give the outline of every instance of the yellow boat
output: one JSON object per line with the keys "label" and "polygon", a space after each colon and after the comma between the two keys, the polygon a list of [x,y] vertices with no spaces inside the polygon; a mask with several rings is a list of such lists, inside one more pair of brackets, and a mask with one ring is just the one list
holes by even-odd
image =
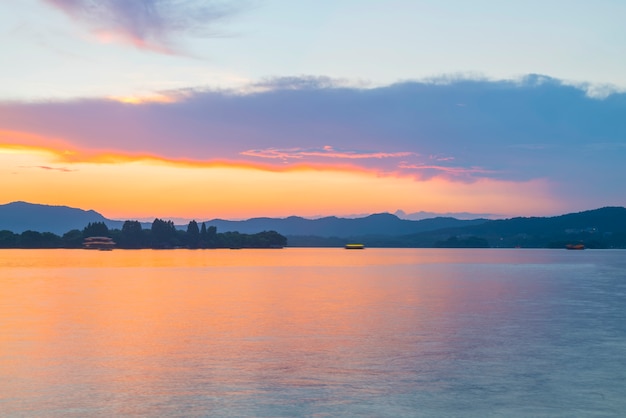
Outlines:
{"label": "yellow boat", "polygon": [[364,244],[352,243],[350,244],[346,244],[344,248],[347,249],[363,249],[365,248]]}

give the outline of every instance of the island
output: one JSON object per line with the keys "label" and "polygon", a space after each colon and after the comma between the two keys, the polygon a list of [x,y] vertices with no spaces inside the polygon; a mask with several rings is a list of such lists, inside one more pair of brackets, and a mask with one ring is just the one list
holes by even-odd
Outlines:
{"label": "island", "polygon": [[259,248],[276,249],[286,247],[288,238],[274,231],[264,231],[253,234],[247,234],[230,231],[218,234],[216,227],[212,226],[207,227],[203,222],[200,227],[196,221],[191,221],[185,230],[177,229],[172,221],[167,221],[157,218],[152,223],[151,228],[142,228],[141,222],[131,220],[125,221],[121,229],[109,229],[104,222],[91,222],[81,230],[75,229],[67,232],[61,236],[50,232],[41,232],[28,230],[19,234],[6,230],[0,231],[0,248],[78,248],[108,250],[115,248],[126,249],[173,249],[177,248],[198,249],[233,248]]}

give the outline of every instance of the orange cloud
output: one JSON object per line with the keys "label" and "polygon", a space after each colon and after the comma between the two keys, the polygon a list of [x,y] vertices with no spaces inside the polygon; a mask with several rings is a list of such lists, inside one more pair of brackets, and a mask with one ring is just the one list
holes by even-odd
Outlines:
{"label": "orange cloud", "polygon": [[206,220],[213,218],[246,218],[260,216],[288,216],[347,215],[357,213],[392,212],[399,208],[408,211],[426,210],[435,212],[456,211],[486,212],[505,214],[523,214],[552,213],[555,206],[548,183],[539,180],[522,183],[505,182],[485,179],[469,184],[436,178],[421,182],[409,177],[381,176],[375,172],[353,167],[313,166],[267,167],[241,162],[209,162],[165,159],[146,155],[101,154],[85,155],[79,152],[70,153],[37,146],[0,146],[0,176],[3,180],[0,201],[24,200],[39,203],[73,206],[88,209],[95,209],[112,218],[180,217]]}
{"label": "orange cloud", "polygon": [[16,150],[28,148],[39,148],[47,150],[50,148],[57,149],[64,149],[70,147],[70,143],[62,139],[48,136],[43,136],[26,132],[7,130],[0,130],[0,147],[7,149],[11,149],[12,148]]}
{"label": "orange cloud", "polygon": [[[211,160],[197,160],[185,158],[169,158],[154,154],[122,152],[109,150],[92,150],[80,149],[70,146],[64,141],[32,134],[7,131],[0,131],[0,150],[7,152],[11,150],[22,153],[45,155],[53,161],[59,163],[79,164],[83,163],[96,164],[118,164],[141,163],[179,167],[198,168],[233,168],[248,169],[272,172],[323,171],[343,171],[367,173],[375,173],[376,171],[357,166],[346,164],[327,164],[311,162],[285,166],[263,163],[238,160],[215,159]],[[56,143],[61,149],[54,146]]]}

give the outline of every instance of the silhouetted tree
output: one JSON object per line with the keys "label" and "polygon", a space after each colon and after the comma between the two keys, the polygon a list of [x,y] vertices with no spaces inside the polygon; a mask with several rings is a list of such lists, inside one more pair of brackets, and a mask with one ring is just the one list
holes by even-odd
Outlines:
{"label": "silhouetted tree", "polygon": [[62,239],[64,247],[69,248],[81,248],[84,237],[83,239],[83,232],[77,229],[73,229],[63,234]]}
{"label": "silhouetted tree", "polygon": [[217,227],[213,226],[209,226],[207,229],[207,233],[206,240],[208,249],[209,248],[215,248],[218,246],[217,233]]}
{"label": "silhouetted tree", "polygon": [[141,225],[139,221],[132,221],[128,220],[124,222],[121,230],[119,246],[123,248],[141,248],[145,246],[144,233]]}
{"label": "silhouetted tree", "polygon": [[256,247],[268,248],[275,247],[283,247],[287,245],[287,239],[283,236],[275,231],[264,231],[259,233],[258,233],[251,236],[251,241],[250,245]]}
{"label": "silhouetted tree", "polygon": [[42,237],[40,232],[30,230],[26,230],[20,234],[19,239],[19,246],[22,248],[39,248],[42,238]]}
{"label": "silhouetted tree", "polygon": [[117,247],[119,247],[119,244],[121,240],[121,230],[119,229],[111,229],[113,230],[109,230],[109,237],[115,242]]}
{"label": "silhouetted tree", "polygon": [[152,244],[153,248],[171,248],[175,246],[177,242],[177,233],[174,225],[172,221],[165,221],[157,218],[153,222],[151,228],[151,236]]}
{"label": "silhouetted tree", "polygon": [[60,237],[52,233],[48,232],[41,233],[36,231],[27,230],[20,234],[18,241],[18,246],[21,248],[61,248],[63,243]]}
{"label": "silhouetted tree", "polygon": [[234,231],[228,231],[217,235],[217,246],[225,248],[241,248],[245,247],[245,236],[244,236],[238,232]]}
{"label": "silhouetted tree", "polygon": [[193,220],[189,222],[187,227],[186,236],[187,244],[189,248],[198,248],[200,240],[200,233],[197,222]]}
{"label": "silhouetted tree", "polygon": [[187,245],[187,234],[186,230],[176,229],[175,228],[176,233],[176,237],[174,241],[175,242],[175,246],[186,245]]}
{"label": "silhouetted tree", "polygon": [[208,244],[208,235],[207,231],[206,224],[203,222],[201,226],[200,233],[200,247],[202,248],[206,248]]}
{"label": "silhouetted tree", "polygon": [[90,222],[83,230],[83,238],[91,237],[96,236],[102,236],[107,237],[109,236],[109,232],[108,228],[104,222]]}
{"label": "silhouetted tree", "polygon": [[6,230],[2,230],[1,232],[0,230],[0,248],[13,248],[17,247],[18,243],[19,235],[16,234],[11,231]]}

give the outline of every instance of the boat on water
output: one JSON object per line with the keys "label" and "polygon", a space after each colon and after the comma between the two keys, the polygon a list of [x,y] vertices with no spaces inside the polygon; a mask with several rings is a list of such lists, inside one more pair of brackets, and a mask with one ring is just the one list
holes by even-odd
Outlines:
{"label": "boat on water", "polygon": [[83,248],[86,249],[105,251],[111,251],[115,247],[116,243],[109,237],[104,237],[96,236],[94,237],[87,237],[83,242]]}
{"label": "boat on water", "polygon": [[569,250],[584,250],[585,248],[584,244],[567,244],[565,248]]}
{"label": "boat on water", "polygon": [[365,248],[364,244],[356,243],[352,243],[350,244],[346,244],[344,248],[347,249],[363,249]]}

